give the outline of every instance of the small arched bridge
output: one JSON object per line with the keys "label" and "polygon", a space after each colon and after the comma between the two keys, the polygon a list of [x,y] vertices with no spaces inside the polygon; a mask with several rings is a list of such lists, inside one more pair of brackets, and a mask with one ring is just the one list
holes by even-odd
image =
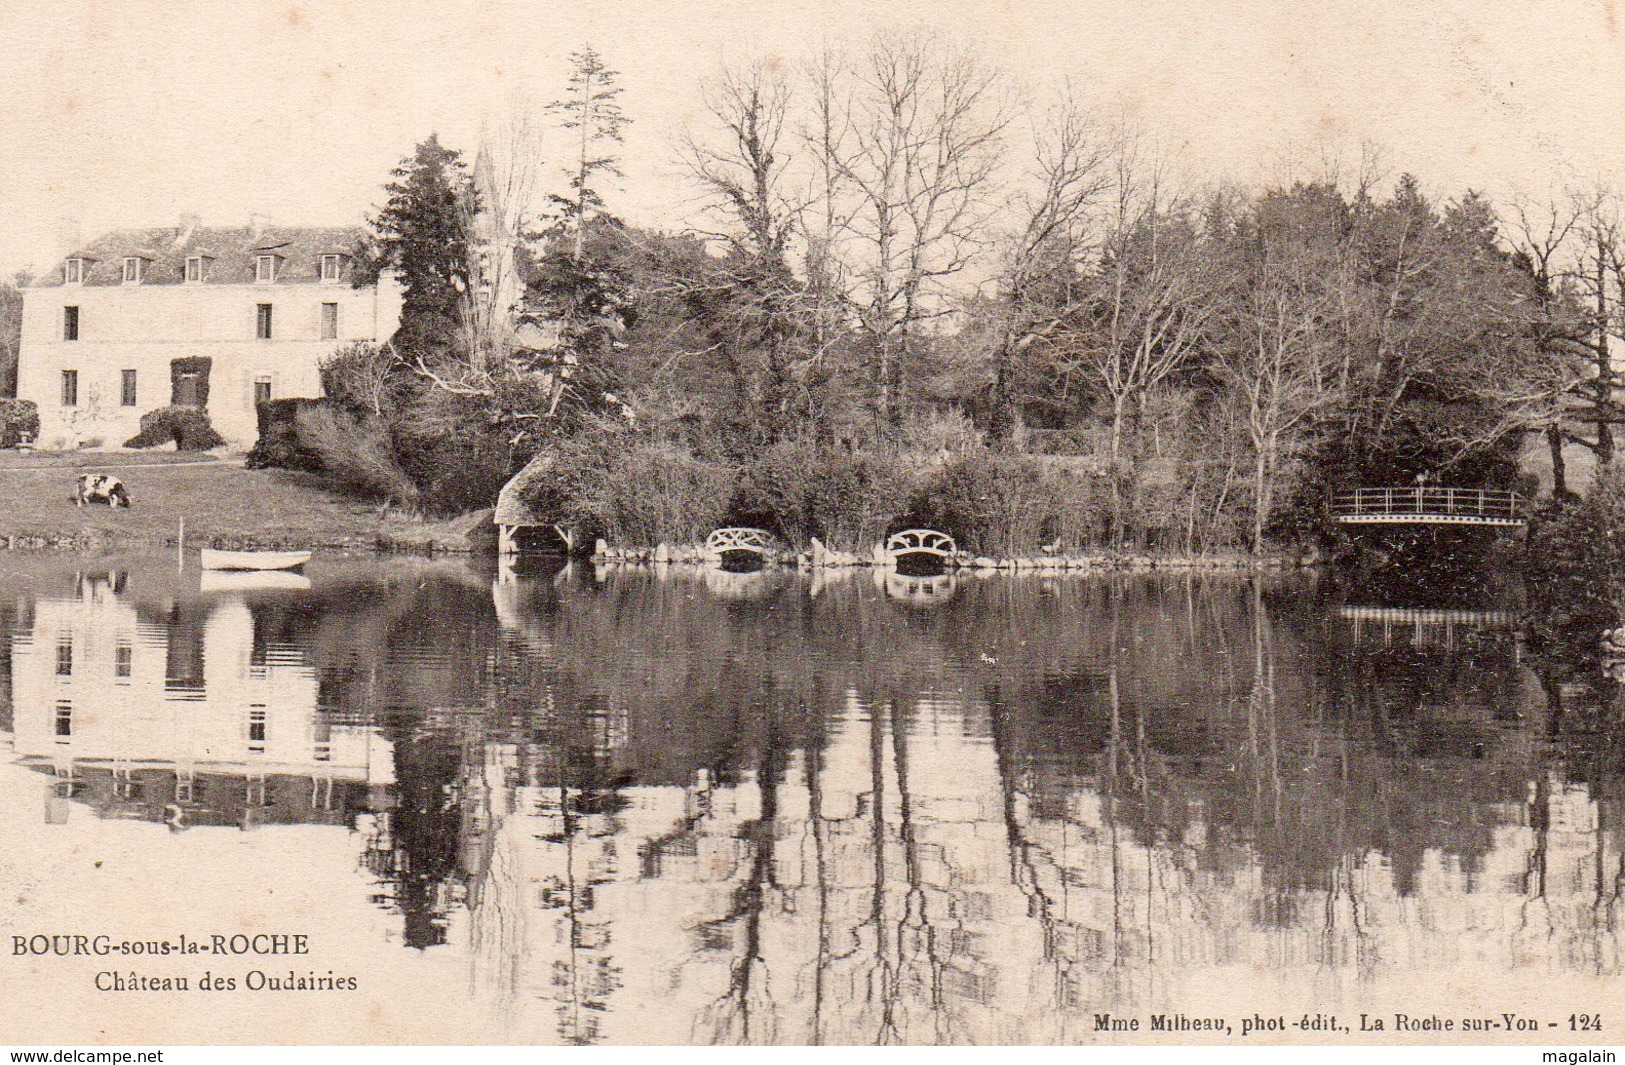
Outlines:
{"label": "small arched bridge", "polygon": [[890,535],[885,542],[885,554],[888,561],[895,563],[899,558],[912,555],[945,560],[953,557],[958,550],[952,536],[936,530],[924,529],[909,529]]}
{"label": "small arched bridge", "polygon": [[1341,524],[1442,524],[1490,527],[1522,527],[1527,524],[1523,498],[1513,491],[1425,486],[1363,488],[1335,494],[1332,504],[1332,521]]}
{"label": "small arched bridge", "polygon": [[745,527],[727,527],[717,529],[710,533],[706,542],[706,553],[709,558],[719,561],[726,553],[743,552],[765,557],[775,549],[776,539],[772,533],[762,529]]}

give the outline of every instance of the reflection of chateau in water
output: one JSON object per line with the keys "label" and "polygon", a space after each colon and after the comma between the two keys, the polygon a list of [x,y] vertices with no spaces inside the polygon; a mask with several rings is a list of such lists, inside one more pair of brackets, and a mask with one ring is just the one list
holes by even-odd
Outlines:
{"label": "reflection of chateau in water", "polygon": [[[34,603],[31,627],[19,627],[11,639],[15,749],[25,764],[56,777],[55,799],[87,803],[103,815],[167,821],[176,827],[206,824],[351,823],[373,790],[389,784],[390,749],[365,728],[329,725],[316,710],[317,679],[296,650],[268,644],[257,637],[253,613],[238,594],[148,607],[123,597],[124,574],[112,573],[78,578],[71,598],[41,598]],[[65,817],[68,806],[50,801],[47,818]]]}
{"label": "reflection of chateau in water", "polygon": [[[965,581],[933,611],[902,608],[870,580],[780,574],[768,595],[691,573],[481,580],[436,570],[315,582],[308,593],[132,607],[106,585],[38,605],[14,641],[18,753],[47,772],[67,763],[80,781],[147,762],[178,781],[182,765],[245,787],[257,768],[278,767],[292,811],[319,775],[332,772],[381,902],[399,913],[404,944],[463,955],[474,987],[506,1012],[505,1040],[588,1042],[1091,1042],[1095,1013],[1236,1012],[1235,981],[1246,980],[1264,1009],[1366,1008],[1372,988],[1400,986],[1419,1011],[1483,974],[1625,976],[1620,956],[1622,734],[1614,689],[1598,675],[1547,671],[1507,630],[1454,618],[1451,639],[1370,639],[1306,587],[1267,593],[1246,580],[1131,577]],[[79,797],[115,814],[119,804],[82,782]],[[69,734],[58,736],[54,706],[70,701]]]}

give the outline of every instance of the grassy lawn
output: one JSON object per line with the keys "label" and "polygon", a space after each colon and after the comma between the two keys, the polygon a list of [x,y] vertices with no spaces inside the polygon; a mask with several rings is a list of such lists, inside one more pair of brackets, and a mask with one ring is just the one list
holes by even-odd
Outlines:
{"label": "grassy lawn", "polygon": [[[218,458],[167,453],[99,453],[21,454],[5,452],[0,459],[0,536],[52,542],[71,540],[71,546],[140,544],[159,545],[175,542],[183,516],[188,546],[251,547],[375,547],[379,541],[464,548],[468,522],[430,522],[381,511],[377,505],[323,491],[309,475],[277,470],[245,470],[239,457]],[[72,499],[78,469],[115,471],[131,492],[133,507],[116,510],[100,504],[77,507]]]}

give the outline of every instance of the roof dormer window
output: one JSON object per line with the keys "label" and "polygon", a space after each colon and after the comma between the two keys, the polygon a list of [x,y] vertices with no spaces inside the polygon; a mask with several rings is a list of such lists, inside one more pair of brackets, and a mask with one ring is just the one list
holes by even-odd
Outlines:
{"label": "roof dormer window", "polygon": [[187,283],[201,283],[204,277],[204,258],[200,256],[188,256],[185,261],[185,271],[184,278]]}
{"label": "roof dormer window", "polygon": [[277,270],[277,256],[268,254],[263,254],[255,256],[255,283],[270,283],[275,281]]}
{"label": "roof dormer window", "polygon": [[334,253],[322,254],[320,260],[320,281],[324,283],[335,283],[339,281],[342,263],[341,255]]}
{"label": "roof dormer window", "polygon": [[142,261],[139,257],[130,256],[123,259],[123,267],[122,282],[128,284],[137,284],[141,283]]}
{"label": "roof dormer window", "polygon": [[64,272],[64,284],[82,284],[84,279],[84,259],[77,257],[65,259]]}

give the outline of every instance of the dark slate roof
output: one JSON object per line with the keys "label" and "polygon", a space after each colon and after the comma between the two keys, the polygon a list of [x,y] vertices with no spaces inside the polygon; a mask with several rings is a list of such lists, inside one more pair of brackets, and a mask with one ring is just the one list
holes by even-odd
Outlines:
{"label": "dark slate roof", "polygon": [[[95,286],[122,284],[124,258],[134,256],[145,260],[142,269],[142,285],[180,284],[184,281],[185,261],[190,256],[205,256],[204,282],[214,284],[242,284],[255,282],[256,255],[279,255],[276,284],[306,284],[318,282],[321,254],[342,254],[340,282],[348,284],[367,231],[362,227],[289,227],[265,226],[256,238],[250,228],[181,227],[117,230],[63,257],[84,259],[84,284]],[[42,287],[63,285],[64,264],[59,262],[55,270],[35,284]]]}

